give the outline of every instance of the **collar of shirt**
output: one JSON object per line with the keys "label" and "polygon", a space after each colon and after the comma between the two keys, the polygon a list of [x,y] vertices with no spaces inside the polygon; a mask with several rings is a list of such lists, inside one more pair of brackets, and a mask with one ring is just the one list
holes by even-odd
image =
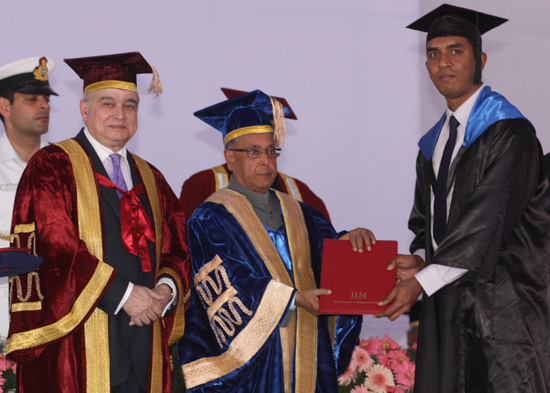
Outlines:
{"label": "collar of shirt", "polygon": [[[461,146],[464,139],[467,122],[476,100],[483,88],[482,84],[475,93],[470,97],[454,112],[447,109],[447,118],[441,132],[435,147],[432,162],[434,172],[437,176],[445,145],[449,137],[449,119],[453,114],[460,124],[457,128],[457,142],[455,145],[451,159],[451,163],[455,158]],[[454,186],[453,184],[447,196],[447,215],[451,205]],[[433,214],[431,214],[432,245],[435,251],[437,249],[437,245],[433,237]],[[431,212],[434,212],[434,199],[433,188],[431,191]]]}
{"label": "collar of shirt", "polygon": [[[12,161],[16,162],[20,167],[24,169],[28,163],[21,159],[15,150],[8,137],[5,132],[0,138],[0,163],[6,163]],[[41,140],[41,148],[48,144]]]}
{"label": "collar of shirt", "polygon": [[86,126],[84,129],[84,133],[100,160],[103,164],[107,173],[111,176],[113,171],[113,166],[112,161],[110,157],[111,154],[116,153],[121,154],[121,169],[123,176],[125,182],[128,190],[133,189],[133,184],[130,172],[129,164],[127,158],[127,149],[125,145],[120,151],[115,152],[98,142],[91,134]]}
{"label": "collar of shirt", "polygon": [[270,191],[263,194],[250,190],[240,184],[233,175],[229,181],[228,188],[244,195],[250,203],[262,224],[276,230],[280,228],[283,224],[282,217],[280,213],[279,202],[274,192]]}
{"label": "collar of shirt", "polygon": [[470,97],[454,112],[447,108],[447,117],[435,147],[432,159],[433,168],[436,175],[439,171],[439,168],[445,145],[449,137],[450,128],[449,123],[451,115],[455,117],[459,123],[457,130],[457,142],[454,148],[451,163],[456,156],[461,146],[464,139],[468,119],[475,103],[484,86],[483,83],[471,97]]}
{"label": "collar of shirt", "polygon": [[462,138],[456,140],[463,141],[464,137],[464,132],[471,112],[476,101],[484,86],[484,84],[481,84],[474,94],[467,99],[454,113],[447,107],[447,118],[445,126],[447,130],[449,129],[448,122],[451,115],[454,115],[460,124],[459,128],[463,128]]}

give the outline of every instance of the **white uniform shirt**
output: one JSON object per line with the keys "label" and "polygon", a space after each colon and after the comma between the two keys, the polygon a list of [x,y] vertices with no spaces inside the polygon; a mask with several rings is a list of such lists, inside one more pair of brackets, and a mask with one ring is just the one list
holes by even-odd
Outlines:
{"label": "white uniform shirt", "polygon": [[[9,247],[9,238],[11,227],[13,209],[16,191],[19,181],[27,163],[19,157],[5,133],[0,138],[0,247]],[[8,277],[0,277],[0,335],[6,337],[8,333],[9,323],[9,310],[8,306],[9,294],[9,284]],[[44,147],[47,143],[41,142],[41,147]]]}
{"label": "white uniform shirt", "polygon": [[[451,162],[454,160],[464,140],[465,132],[468,120],[476,100],[484,86],[482,84],[475,93],[470,97],[454,112],[447,108],[447,117],[435,147],[432,159],[434,173],[438,174],[439,168],[445,145],[449,137],[449,118],[454,115],[460,124],[457,129],[457,142],[453,151]],[[428,297],[444,286],[454,281],[467,273],[466,269],[457,268],[435,264],[431,264],[415,275]],[[431,193],[431,219],[432,245],[435,253],[437,246],[433,237],[433,227],[434,195],[432,188]],[[447,201],[447,216],[451,205],[454,186],[454,182],[448,194]],[[425,259],[425,249],[420,249],[415,254],[419,255]]]}

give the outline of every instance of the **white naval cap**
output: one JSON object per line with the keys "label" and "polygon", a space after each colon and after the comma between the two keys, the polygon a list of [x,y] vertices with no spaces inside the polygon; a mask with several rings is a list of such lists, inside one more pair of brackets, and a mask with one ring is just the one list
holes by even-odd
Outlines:
{"label": "white naval cap", "polygon": [[55,95],[59,95],[50,87],[49,80],[49,73],[55,69],[57,63],[51,58],[43,56],[41,57],[31,57],[23,59],[4,65],[0,67],[0,95],[4,95],[11,92],[16,92],[28,94]]}

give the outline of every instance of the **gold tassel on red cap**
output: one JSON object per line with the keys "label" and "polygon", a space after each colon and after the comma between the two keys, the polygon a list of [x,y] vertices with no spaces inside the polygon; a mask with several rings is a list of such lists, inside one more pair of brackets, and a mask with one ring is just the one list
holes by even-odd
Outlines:
{"label": "gold tassel on red cap", "polygon": [[285,144],[285,135],[286,131],[284,119],[284,109],[282,103],[272,97],[270,97],[273,110],[273,118],[274,138],[275,142],[282,146],[286,145]]}
{"label": "gold tassel on red cap", "polygon": [[150,66],[152,70],[153,76],[153,78],[150,86],[148,90],[148,93],[153,93],[157,98],[163,92],[162,85],[159,75],[155,68],[149,63]]}

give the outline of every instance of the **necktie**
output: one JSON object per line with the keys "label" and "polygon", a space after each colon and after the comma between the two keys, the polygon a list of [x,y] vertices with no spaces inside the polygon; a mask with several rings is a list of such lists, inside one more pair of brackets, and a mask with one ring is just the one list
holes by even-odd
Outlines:
{"label": "necktie", "polygon": [[458,122],[454,116],[451,116],[449,123],[450,127],[449,138],[445,145],[434,190],[434,214],[433,233],[434,239],[438,245],[444,237],[446,232],[447,216],[447,187],[449,167],[450,166],[452,154],[456,143]]}
{"label": "necktie", "polygon": [[[123,177],[122,172],[120,166],[121,155],[117,153],[110,154],[113,166],[113,170],[111,176],[111,181],[122,190],[127,191],[127,187]],[[117,190],[117,194],[120,200],[122,194]]]}

